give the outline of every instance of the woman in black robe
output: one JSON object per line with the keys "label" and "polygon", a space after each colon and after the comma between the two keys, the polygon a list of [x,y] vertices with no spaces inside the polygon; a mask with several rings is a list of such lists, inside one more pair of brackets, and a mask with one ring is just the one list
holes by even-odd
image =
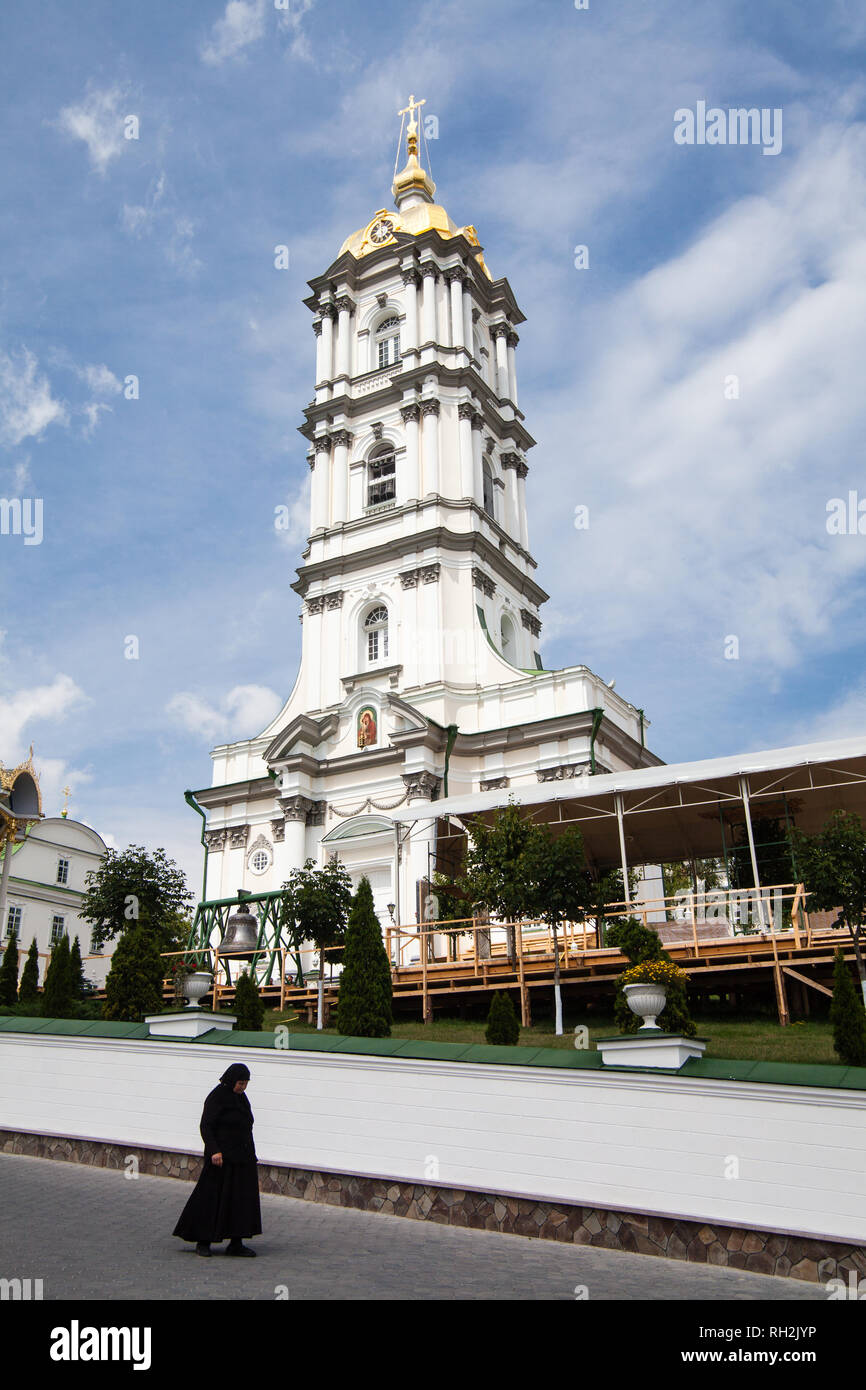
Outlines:
{"label": "woman in black robe", "polygon": [[242,1239],[262,1233],[256,1155],[252,1134],[254,1119],[245,1089],[251,1073],[243,1063],[232,1064],[205,1100],[200,1127],[205,1146],[202,1172],[173,1232],[183,1240],[196,1243],[196,1254],[211,1256],[210,1244],[231,1238],[225,1254],[235,1256],[254,1256],[256,1252],[242,1244]]}

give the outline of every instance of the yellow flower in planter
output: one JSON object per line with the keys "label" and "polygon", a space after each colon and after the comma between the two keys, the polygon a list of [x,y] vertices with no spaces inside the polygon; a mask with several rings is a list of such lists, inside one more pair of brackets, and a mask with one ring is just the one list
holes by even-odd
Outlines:
{"label": "yellow flower in planter", "polygon": [[621,977],[621,981],[624,986],[641,983],[650,983],[669,986],[675,983],[685,983],[687,979],[686,973],[674,963],[659,959],[643,962],[628,969]]}

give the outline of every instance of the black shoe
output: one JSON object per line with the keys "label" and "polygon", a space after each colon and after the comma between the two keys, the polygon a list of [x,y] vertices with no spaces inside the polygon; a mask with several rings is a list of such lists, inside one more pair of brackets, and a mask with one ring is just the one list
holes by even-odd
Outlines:
{"label": "black shoe", "polygon": [[205,1257],[210,1257],[212,1253],[209,1242],[198,1242],[196,1245],[196,1254]]}
{"label": "black shoe", "polygon": [[251,1248],[243,1245],[239,1239],[231,1241],[225,1251],[225,1255],[243,1257],[256,1257],[256,1252]]}

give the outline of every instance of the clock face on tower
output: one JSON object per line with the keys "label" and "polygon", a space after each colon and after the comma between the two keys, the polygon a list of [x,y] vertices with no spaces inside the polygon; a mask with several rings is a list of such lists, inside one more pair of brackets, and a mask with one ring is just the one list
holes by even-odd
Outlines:
{"label": "clock face on tower", "polygon": [[391,238],[394,233],[394,228],[392,222],[387,219],[383,218],[376,221],[371,228],[369,234],[370,240],[377,245],[382,244]]}

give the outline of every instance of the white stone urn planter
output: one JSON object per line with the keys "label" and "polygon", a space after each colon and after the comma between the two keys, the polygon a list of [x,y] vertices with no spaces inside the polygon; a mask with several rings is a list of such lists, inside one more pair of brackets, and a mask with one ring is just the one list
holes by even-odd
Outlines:
{"label": "white stone urn planter", "polygon": [[666,1006],[667,988],[664,984],[646,981],[622,986],[628,1006],[632,1012],[643,1019],[642,1028],[661,1031],[656,1019]]}
{"label": "white stone urn planter", "polygon": [[199,1001],[213,988],[213,976],[211,972],[203,970],[196,970],[186,976],[183,983],[183,995],[188,1000],[187,1009],[198,1009],[200,1005]]}

